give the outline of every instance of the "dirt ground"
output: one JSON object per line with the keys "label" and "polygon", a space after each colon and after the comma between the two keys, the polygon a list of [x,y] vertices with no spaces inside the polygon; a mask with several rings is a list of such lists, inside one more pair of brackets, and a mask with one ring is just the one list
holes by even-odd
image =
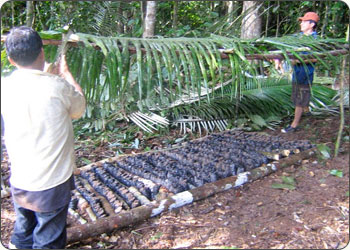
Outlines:
{"label": "dirt ground", "polygon": [[[191,248],[210,249],[232,249],[236,248],[263,249],[279,248],[292,249],[328,249],[343,248],[349,243],[349,138],[350,130],[349,113],[347,111],[344,134],[343,140],[338,157],[328,159],[324,159],[318,154],[298,165],[293,165],[252,183],[246,184],[238,188],[228,190],[207,198],[165,213],[137,224],[129,226],[101,236],[84,240],[67,246],[71,249],[185,249]],[[303,117],[300,130],[291,134],[280,134],[280,128],[264,131],[272,135],[278,135],[291,140],[306,139],[315,144],[324,143],[333,150],[339,126],[339,115],[333,116],[317,116]],[[7,248],[15,217],[10,198],[4,198],[1,202],[1,243]],[[93,148],[83,151],[77,151],[77,156],[86,155],[93,161],[100,160],[98,156],[103,152],[103,157],[110,157],[107,148]],[[272,184],[281,182],[283,176],[293,177],[296,181],[294,190],[272,188]],[[8,169],[6,156],[1,165],[3,175],[6,183],[8,177]],[[342,173],[342,177],[332,175],[330,170],[337,170]],[[156,144],[154,139],[150,144]]]}

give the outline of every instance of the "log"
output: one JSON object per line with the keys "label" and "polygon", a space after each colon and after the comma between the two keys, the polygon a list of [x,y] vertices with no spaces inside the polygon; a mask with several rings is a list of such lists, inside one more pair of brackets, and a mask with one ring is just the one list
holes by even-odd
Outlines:
{"label": "log", "polygon": [[218,181],[206,184],[197,188],[182,192],[158,201],[154,201],[150,203],[135,208],[128,211],[124,211],[116,215],[98,219],[97,221],[67,228],[67,243],[72,243],[102,234],[111,232],[117,229],[132,225],[158,215],[163,212],[178,208],[191,203],[208,197],[215,194],[232,188],[236,188],[247,183],[261,178],[288,166],[301,164],[301,160],[308,158],[316,153],[317,149],[312,147],[311,149],[303,151],[297,154],[293,154],[286,158],[281,159],[280,161],[265,165],[247,172],[241,173],[236,176],[227,177]]}

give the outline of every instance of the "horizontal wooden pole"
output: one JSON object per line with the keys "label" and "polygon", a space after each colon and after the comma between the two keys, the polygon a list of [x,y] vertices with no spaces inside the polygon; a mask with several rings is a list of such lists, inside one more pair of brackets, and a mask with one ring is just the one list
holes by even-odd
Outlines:
{"label": "horizontal wooden pole", "polygon": [[[286,59],[286,56],[281,53],[282,54],[271,53],[273,54],[246,54],[245,57],[249,60],[269,60],[278,59],[282,60]],[[344,44],[344,49],[341,49],[329,51],[322,53],[316,53],[318,57],[324,58],[325,57],[329,55],[336,56],[349,54],[349,46],[346,44]],[[53,45],[58,46],[63,42],[60,40],[44,40],[43,38],[43,44],[46,45]],[[78,45],[79,40],[78,36],[77,36],[73,34],[73,38],[68,41],[69,46],[77,47]],[[315,59],[316,57],[310,53],[311,54],[299,54],[300,57],[304,59]],[[228,59],[230,53],[220,52],[220,55],[222,59]],[[135,52],[136,54],[136,48],[134,47],[129,47],[129,51],[134,54]],[[293,55],[289,54],[288,57],[290,59],[299,59]],[[5,42],[6,36],[1,36],[1,42]],[[96,49],[100,49],[96,44],[92,43],[92,46]],[[142,53],[146,53],[145,49],[141,48]],[[231,54],[234,52],[233,50]]]}

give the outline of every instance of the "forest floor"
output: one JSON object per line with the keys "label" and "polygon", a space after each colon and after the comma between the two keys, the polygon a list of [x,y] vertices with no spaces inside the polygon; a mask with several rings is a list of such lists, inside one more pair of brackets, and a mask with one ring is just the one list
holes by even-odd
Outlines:
{"label": "forest floor", "polygon": [[[227,190],[191,204],[172,210],[134,225],[119,229],[111,233],[88,239],[66,246],[71,249],[189,249],[197,248],[204,249],[227,249],[244,248],[265,249],[274,248],[297,249],[328,249],[343,248],[349,243],[349,151],[350,117],[347,111],[344,133],[339,156],[326,159],[317,154],[299,164],[292,165],[263,178],[234,189]],[[277,135],[290,140],[309,140],[315,144],[326,144],[333,152],[339,126],[340,117],[336,115],[329,116],[315,116],[303,117],[299,131],[289,134],[280,134],[280,129],[263,131],[271,135]],[[3,246],[7,247],[15,218],[10,197],[1,199],[1,241]],[[106,146],[81,148],[77,150],[77,157],[85,156],[93,162],[111,156],[110,147]],[[296,181],[294,190],[272,188],[272,183],[281,183],[283,175],[293,177]],[[8,184],[9,173],[6,154],[1,164],[2,174]],[[160,148],[164,138],[153,138],[147,142],[150,148],[157,144]],[[171,131],[174,138],[181,136],[175,131]],[[333,175],[336,169],[339,176]],[[291,121],[285,121],[284,125]]]}

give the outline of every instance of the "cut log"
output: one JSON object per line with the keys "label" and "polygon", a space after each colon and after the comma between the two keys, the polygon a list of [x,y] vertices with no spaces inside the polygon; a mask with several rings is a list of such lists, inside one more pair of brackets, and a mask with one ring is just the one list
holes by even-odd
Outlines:
{"label": "cut log", "polygon": [[108,233],[116,229],[122,228],[161,214],[162,212],[174,209],[208,197],[217,193],[233,188],[238,187],[246,183],[259,179],[272,173],[282,168],[292,165],[298,165],[302,160],[314,155],[317,149],[316,148],[312,148],[279,160],[281,161],[265,165],[247,172],[241,173],[236,176],[232,176],[215,182],[209,183],[194,189],[179,193],[159,201],[154,201],[148,204],[137,207],[128,211],[122,212],[116,215],[98,219],[97,221],[67,228],[67,242],[71,243],[99,235],[103,233]]}

